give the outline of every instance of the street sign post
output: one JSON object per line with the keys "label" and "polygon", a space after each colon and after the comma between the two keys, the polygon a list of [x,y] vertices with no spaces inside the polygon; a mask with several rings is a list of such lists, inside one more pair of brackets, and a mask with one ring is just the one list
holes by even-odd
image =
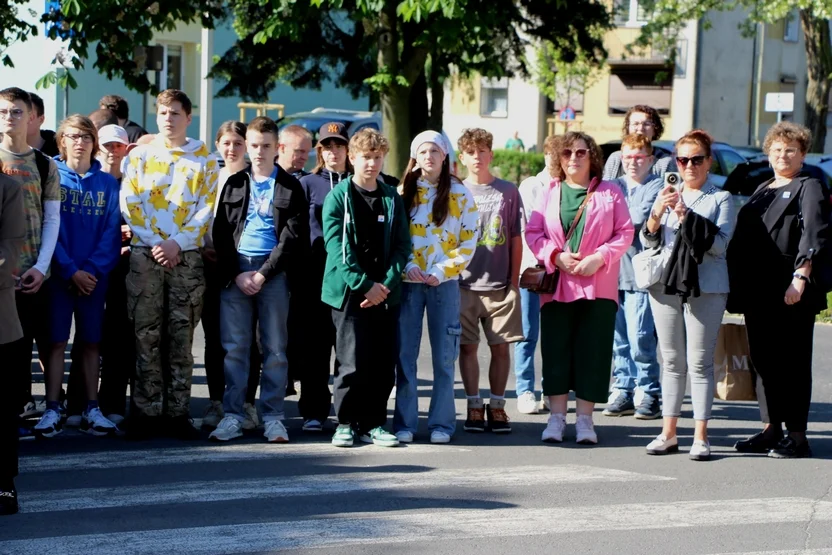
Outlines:
{"label": "street sign post", "polygon": [[765,112],[777,112],[777,123],[781,122],[783,113],[792,113],[794,110],[794,93],[767,93],[765,97]]}

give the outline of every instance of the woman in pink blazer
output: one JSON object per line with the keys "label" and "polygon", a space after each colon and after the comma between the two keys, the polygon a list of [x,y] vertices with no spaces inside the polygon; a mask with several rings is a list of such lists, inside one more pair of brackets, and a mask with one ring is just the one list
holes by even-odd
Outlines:
{"label": "woman in pink blazer", "polygon": [[[576,437],[579,444],[597,444],[592,418],[595,403],[606,403],[609,388],[615,318],[617,310],[619,261],[632,243],[634,231],[625,199],[617,183],[602,181],[602,152],[592,137],[580,132],[569,132],[559,138],[553,154],[559,162],[554,168],[552,181],[533,209],[526,228],[525,238],[532,252],[550,273],[558,271],[558,282],[554,295],[541,295],[541,342],[543,386],[544,394],[549,396],[551,415],[542,436],[543,441],[560,443],[563,439],[569,391],[575,391],[577,402]],[[566,235],[578,215],[575,231],[567,243]],[[581,206],[588,197],[586,208],[579,214]]]}

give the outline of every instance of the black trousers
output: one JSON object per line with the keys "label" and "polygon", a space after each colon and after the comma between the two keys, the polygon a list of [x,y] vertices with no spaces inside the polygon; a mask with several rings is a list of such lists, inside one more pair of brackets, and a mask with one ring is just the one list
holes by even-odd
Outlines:
{"label": "black trousers", "polygon": [[363,295],[350,295],[343,310],[332,310],[332,317],[336,332],[336,361],[334,385],[334,405],[339,424],[351,424],[360,434],[387,423],[387,402],[395,381],[395,372],[397,356],[397,335],[399,307],[384,304],[362,309],[359,304],[364,300]]}
{"label": "black trousers", "polygon": [[335,345],[335,327],[333,323],[332,308],[320,301],[320,287],[316,292],[309,290],[293,291],[290,303],[289,326],[289,348],[287,352],[290,376],[294,376],[301,381],[300,398],[298,402],[299,412],[304,420],[312,419],[322,421],[328,418],[331,410],[331,397],[329,386],[332,363],[332,351]]}
{"label": "black trousers", "polygon": [[751,360],[762,379],[771,422],[776,428],[784,424],[790,432],[806,432],[812,392],[812,367],[814,314],[801,304],[789,306],[782,303],[768,304],[746,314],[746,320]]}
{"label": "black trousers", "polygon": [[[4,483],[18,475],[18,446],[19,442],[18,433],[19,417],[20,411],[17,404],[21,392],[4,384],[0,389],[0,483]],[[6,344],[0,345],[0,364],[5,369],[6,363],[14,354],[15,342]]]}
{"label": "black trousers", "polygon": [[32,401],[32,353],[33,342],[37,342],[39,356],[42,360],[47,357],[50,347],[50,315],[48,284],[44,283],[36,294],[26,294],[19,291],[15,293],[16,306],[24,336],[19,340],[8,345],[8,353],[9,375],[12,376],[11,382],[14,392],[10,400],[19,415],[26,403]]}
{"label": "black trousers", "polygon": [[[224,362],[225,352],[221,344],[220,327],[220,294],[225,284],[221,283],[216,264],[204,258],[205,266],[206,286],[201,320],[205,339],[205,347],[204,354],[206,378],[209,391],[209,398],[213,401],[223,401],[225,387]],[[262,354],[260,348],[259,328],[257,324],[256,312],[252,324],[255,331],[256,340],[251,349],[250,356],[250,369],[247,389],[246,402],[254,404],[259,383],[262,363]]]}
{"label": "black trousers", "polygon": [[[127,391],[128,384],[132,383],[136,368],[135,351],[135,335],[134,328],[128,316],[127,305],[126,277],[129,270],[129,255],[122,256],[117,266],[110,275],[104,319],[104,326],[100,351],[102,361],[101,366],[101,381],[99,393],[99,401],[102,412],[106,415],[112,414],[125,415]],[[69,392],[73,391],[72,375],[70,377]]]}

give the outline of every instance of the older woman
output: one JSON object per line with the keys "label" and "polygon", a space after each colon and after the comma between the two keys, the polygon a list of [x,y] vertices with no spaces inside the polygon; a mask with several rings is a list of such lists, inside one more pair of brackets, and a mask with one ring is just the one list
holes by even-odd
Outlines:
{"label": "older woman", "polygon": [[[774,170],[775,177],[759,187],[739,213],[736,234],[728,253],[731,282],[731,310],[745,314],[752,362],[763,380],[770,421],[763,431],[736,444],[737,451],[766,453],[775,458],[799,458],[812,456],[806,434],[812,387],[813,328],[816,314],[827,306],[825,292],[829,285],[825,274],[829,233],[830,202],[819,180],[801,174],[802,163],[811,141],[809,129],[790,122],[781,122],[772,127],[764,139],[764,149]],[[789,435],[784,438],[782,428],[784,422]]]}
{"label": "older woman", "polygon": [[595,403],[607,401],[614,327],[617,310],[619,261],[631,245],[634,232],[627,205],[621,190],[616,184],[601,181],[601,151],[593,139],[584,133],[568,132],[556,141],[552,156],[558,161],[553,170],[553,180],[539,197],[529,219],[525,233],[527,243],[534,256],[545,265],[548,272],[560,274],[554,294],[540,295],[543,392],[549,399],[551,414],[541,440],[548,442],[561,442],[563,438],[569,390],[574,390],[577,398],[576,442],[583,444],[597,444],[592,418]]}
{"label": "older woman", "polygon": [[[643,105],[637,105],[630,108],[625,115],[622,131],[622,138],[633,133],[643,135],[651,142],[659,140],[663,134],[664,128],[662,120],[657,110],[651,106]],[[603,180],[613,180],[625,176],[625,169],[622,163],[622,155],[619,150],[610,155],[605,164],[603,174]],[[661,151],[656,151],[649,173],[661,176],[668,172],[676,172],[677,168],[673,157],[665,154]]]}
{"label": "older woman", "polygon": [[662,382],[663,410],[663,428],[661,434],[647,446],[647,454],[662,455],[678,450],[677,425],[685,392],[687,370],[691,373],[691,395],[695,422],[694,441],[689,453],[692,460],[710,460],[707,426],[711,415],[714,385],[714,351],[729,291],[726,250],[732,235],[736,216],[731,194],[715,188],[708,180],[712,159],[712,138],[703,130],[692,130],[676,142],[676,162],[681,170],[682,184],[678,186],[667,186],[660,191],[647,222],[642,229],[642,242],[647,248],[662,245],[668,262],[660,282],[650,287],[649,292],[664,370]]}

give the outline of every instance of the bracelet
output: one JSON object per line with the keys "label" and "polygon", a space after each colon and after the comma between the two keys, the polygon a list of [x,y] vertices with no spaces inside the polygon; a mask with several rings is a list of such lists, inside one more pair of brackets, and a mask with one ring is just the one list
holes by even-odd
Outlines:
{"label": "bracelet", "polygon": [[802,274],[796,272],[794,273],[793,274],[793,278],[801,280],[808,283],[810,279],[806,276]]}

